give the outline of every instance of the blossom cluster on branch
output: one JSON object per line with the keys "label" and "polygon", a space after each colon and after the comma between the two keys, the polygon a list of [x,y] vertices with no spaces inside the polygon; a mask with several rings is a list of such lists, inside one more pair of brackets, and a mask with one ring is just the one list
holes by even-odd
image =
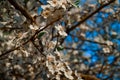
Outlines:
{"label": "blossom cluster on branch", "polygon": [[[96,43],[103,47],[100,51],[106,54],[106,55],[110,53],[113,46],[116,46],[112,41],[103,39],[100,35],[93,40],[87,39],[85,35],[87,31],[91,31],[91,32],[95,30],[93,27],[89,27],[89,25],[85,24],[85,20],[86,21],[100,11],[101,11],[105,12],[104,8],[110,5],[116,1],[114,0],[98,0],[99,6],[91,4],[84,4],[87,6],[85,7],[80,6],[80,1],[78,0],[42,0],[29,0],[1,0],[0,3],[1,10],[0,11],[0,68],[0,79],[7,80],[100,80],[94,76],[93,77],[94,71],[94,70],[88,74],[85,74],[81,71],[87,70],[87,68],[85,64],[80,62],[82,61],[80,60],[88,60],[88,62],[91,55],[86,56],[82,55],[81,54],[78,49],[74,48],[78,46],[77,44],[81,44],[79,46],[80,46],[85,43],[83,41],[87,41],[86,44],[89,42]],[[76,41],[68,43],[73,40],[71,39],[68,41],[65,39],[69,36],[72,36],[72,38],[78,37],[76,38],[80,40],[75,42]],[[97,67],[101,66],[102,67],[100,68],[95,69],[97,73],[98,70],[99,74],[103,69],[103,65],[99,64],[94,67],[99,66]],[[101,29],[97,28],[98,32]],[[109,9],[105,9],[110,12]],[[93,20],[95,19],[90,19]],[[78,55],[79,52],[80,54]]]}

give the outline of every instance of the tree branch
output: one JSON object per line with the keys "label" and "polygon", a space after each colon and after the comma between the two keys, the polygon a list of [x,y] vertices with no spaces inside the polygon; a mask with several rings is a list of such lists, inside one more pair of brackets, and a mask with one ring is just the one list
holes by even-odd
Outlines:
{"label": "tree branch", "polygon": [[75,25],[68,29],[67,32],[69,35],[69,31],[70,32],[80,25],[91,17],[102,9],[107,6],[114,2],[116,0],[112,0],[107,3],[101,6],[89,15],[84,18],[84,19],[80,21]]}
{"label": "tree branch", "polygon": [[16,2],[16,0],[8,0],[12,5],[24,15],[27,19],[31,21],[31,23],[35,23],[36,24],[35,20],[34,19],[29,13],[23,6]]}
{"label": "tree branch", "polygon": [[[76,24],[72,26],[72,27],[67,29],[66,32],[68,34],[77,27],[83,23],[90,18],[95,14],[101,10],[105,7],[109,5],[115,1],[117,0],[110,0],[108,3],[104,4],[94,11],[83,19]],[[63,43],[65,38],[63,38],[62,40],[61,38],[60,44],[62,44]]]}
{"label": "tree branch", "polygon": [[37,34],[45,29],[51,25],[55,22],[61,19],[63,17],[61,16],[57,16],[59,17],[48,24],[44,27],[39,29],[40,30],[36,30],[36,31],[27,41],[23,43],[19,46],[11,49],[7,51],[2,53],[0,56],[0,58],[16,50],[17,50],[22,46],[26,44],[32,40],[34,39],[34,38]]}

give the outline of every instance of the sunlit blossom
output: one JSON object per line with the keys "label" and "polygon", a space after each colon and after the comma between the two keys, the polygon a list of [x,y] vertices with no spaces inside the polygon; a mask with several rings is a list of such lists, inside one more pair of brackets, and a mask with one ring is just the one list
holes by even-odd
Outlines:
{"label": "sunlit blossom", "polygon": [[49,0],[51,1],[47,1],[50,5],[54,7],[58,6],[59,2],[58,0]]}
{"label": "sunlit blossom", "polygon": [[65,0],[60,0],[59,4],[62,8],[66,10],[67,1]]}
{"label": "sunlit blossom", "polygon": [[41,5],[41,7],[44,11],[46,9],[50,9],[51,8],[50,5]]}
{"label": "sunlit blossom", "polygon": [[64,30],[64,29],[61,25],[57,25],[56,27],[55,25],[56,30],[58,30],[58,33],[62,36],[67,36],[67,34]]}
{"label": "sunlit blossom", "polygon": [[113,45],[113,42],[109,41],[106,41],[106,44],[110,46],[111,45]]}
{"label": "sunlit blossom", "polygon": [[51,11],[49,10],[44,10],[42,14],[41,15],[45,18],[46,18],[51,15]]}
{"label": "sunlit blossom", "polygon": [[110,49],[108,48],[103,48],[103,52],[106,53],[110,53]]}

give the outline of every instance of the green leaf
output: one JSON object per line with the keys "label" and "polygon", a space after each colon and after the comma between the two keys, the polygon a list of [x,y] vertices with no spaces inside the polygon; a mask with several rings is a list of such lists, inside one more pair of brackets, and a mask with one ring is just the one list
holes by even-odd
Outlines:
{"label": "green leaf", "polygon": [[47,32],[43,31],[39,33],[37,37],[38,37],[39,40],[40,38]]}
{"label": "green leaf", "polygon": [[59,51],[63,50],[64,48],[62,46],[58,46],[57,49]]}
{"label": "green leaf", "polygon": [[76,0],[76,1],[71,2],[72,5],[77,8],[78,7],[79,7],[80,0]]}
{"label": "green leaf", "polygon": [[80,0],[76,0],[74,4],[78,7],[80,2]]}

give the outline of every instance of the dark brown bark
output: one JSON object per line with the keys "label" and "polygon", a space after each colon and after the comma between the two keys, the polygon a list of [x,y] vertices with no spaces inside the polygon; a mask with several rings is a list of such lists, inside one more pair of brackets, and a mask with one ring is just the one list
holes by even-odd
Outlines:
{"label": "dark brown bark", "polygon": [[31,23],[36,23],[34,19],[29,13],[23,6],[16,2],[16,0],[8,0],[15,8],[16,9],[20,11],[27,19],[31,21]]}

